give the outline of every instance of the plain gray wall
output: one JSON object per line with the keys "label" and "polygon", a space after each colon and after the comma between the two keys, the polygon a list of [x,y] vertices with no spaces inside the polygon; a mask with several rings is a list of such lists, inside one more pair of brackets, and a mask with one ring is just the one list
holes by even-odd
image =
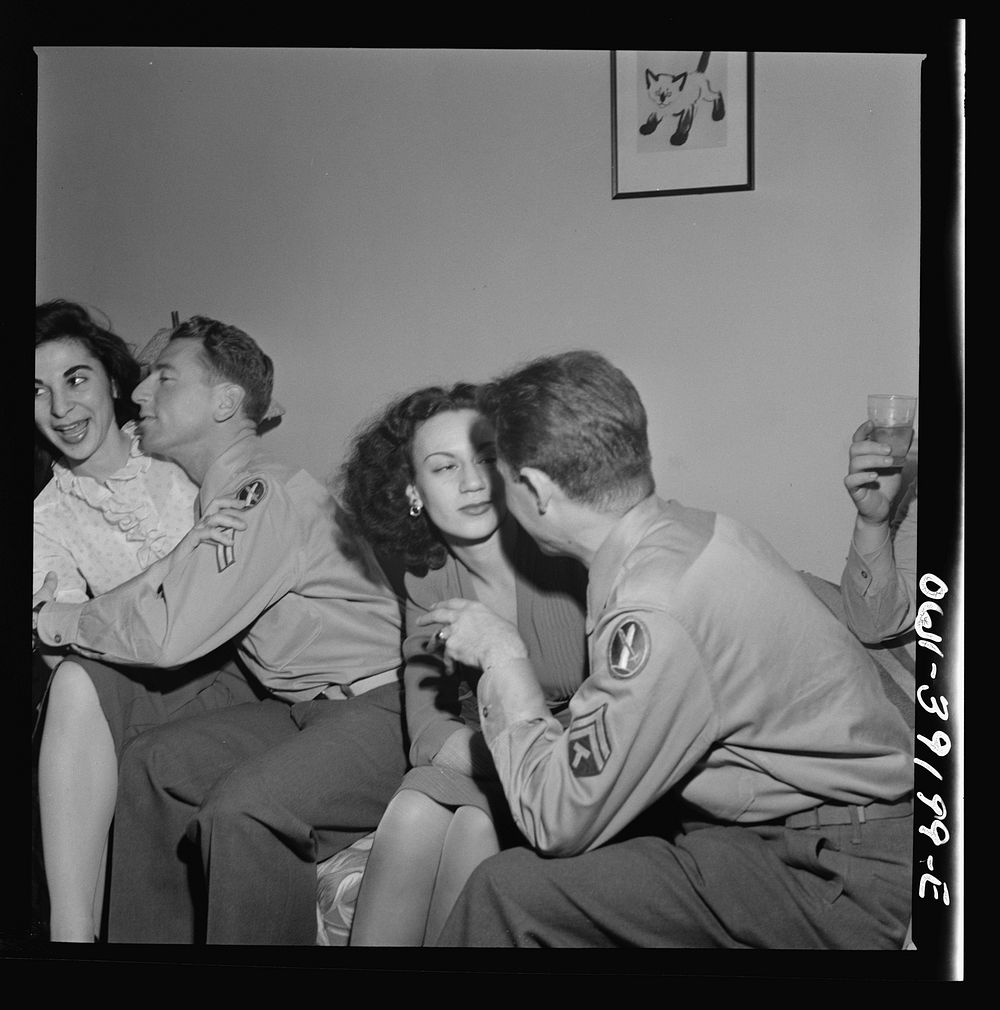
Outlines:
{"label": "plain gray wall", "polygon": [[850,435],[865,415],[866,393],[918,391],[920,55],[756,53],[755,191],[611,200],[610,58],[607,51],[357,50],[39,47],[37,300],[65,296],[101,310],[121,335],[140,346],[177,311],[211,315],[247,329],[276,361],[276,395],[288,412],[268,438],[274,448],[324,477],[338,464],[354,427],[392,395],[430,381],[482,380],[536,354],[583,346],[602,351],[633,378],[647,404],[659,494],[736,516],[761,530],[795,567],[838,580],[854,514],[842,484]]}

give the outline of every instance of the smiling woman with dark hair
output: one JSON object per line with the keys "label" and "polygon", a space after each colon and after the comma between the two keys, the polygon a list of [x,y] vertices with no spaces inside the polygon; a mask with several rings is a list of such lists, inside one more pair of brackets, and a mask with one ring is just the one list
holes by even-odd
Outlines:
{"label": "smiling woman with dark hair", "polygon": [[[78,603],[114,588],[157,563],[167,564],[180,543],[188,550],[243,521],[218,513],[198,529],[192,529],[195,487],[177,465],[147,455],[141,450],[130,397],[141,372],[126,343],[111,331],[97,325],[81,305],[59,300],[35,308],[35,412],[36,448],[47,456],[50,478],[35,499],[33,533],[33,595],[55,579],[55,600]],[[39,797],[44,859],[50,902],[50,938],[54,941],[92,942],[100,931],[106,844],[117,791],[117,756],[125,741],[144,723],[151,724],[186,704],[206,682],[176,675],[170,685],[152,695],[143,685],[143,670],[124,671],[80,656],[44,649],[41,657],[54,669],[47,692],[39,761]]]}
{"label": "smiling woman with dark hair", "polygon": [[492,610],[519,626],[541,676],[548,703],[557,718],[586,673],[584,570],[574,561],[545,557],[505,511],[502,483],[495,469],[494,433],[476,406],[477,388],[463,383],[450,388],[428,387],[398,399],[358,434],[342,471],[342,500],[357,527],[379,553],[401,559],[406,569],[405,699],[412,768],[390,804],[378,828],[360,892],[351,935],[351,945],[417,945],[433,943],[469,874],[482,859],[519,840],[479,729],[475,687],[481,670],[444,664],[436,630],[417,628],[416,619],[442,600],[456,595]]}
{"label": "smiling woman with dark hair", "polygon": [[[59,299],[37,306],[35,312],[35,336],[36,352],[43,346],[70,340],[92,360],[92,366],[87,366],[98,379],[108,384],[109,395],[101,406],[111,411],[118,425],[124,425],[137,416],[136,406],[131,402],[131,394],[140,377],[140,368],[124,340],[104,327],[99,326],[81,305]],[[92,426],[90,432],[79,438],[64,438],[58,417],[36,424],[35,433],[36,470],[48,479],[53,461],[66,453],[68,447],[84,443],[84,448],[74,451],[77,456],[103,439],[103,451],[108,454],[128,454],[129,437],[123,433],[106,425]]]}

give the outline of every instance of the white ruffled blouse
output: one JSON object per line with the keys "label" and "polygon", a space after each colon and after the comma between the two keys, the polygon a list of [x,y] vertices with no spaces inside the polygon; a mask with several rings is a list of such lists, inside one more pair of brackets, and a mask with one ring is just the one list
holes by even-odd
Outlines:
{"label": "white ruffled blouse", "polygon": [[58,576],[57,601],[80,602],[107,591],[132,578],[172,550],[193,524],[197,488],[177,465],[142,454],[134,421],[121,429],[132,438],[127,464],[103,482],[91,477],[74,475],[61,459],[53,464],[53,478],[34,500],[33,592],[37,592],[49,570]]}

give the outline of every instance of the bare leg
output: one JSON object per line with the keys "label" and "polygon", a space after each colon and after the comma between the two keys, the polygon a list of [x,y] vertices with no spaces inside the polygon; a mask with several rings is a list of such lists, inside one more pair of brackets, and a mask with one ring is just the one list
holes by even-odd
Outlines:
{"label": "bare leg", "polygon": [[481,809],[471,806],[462,806],[455,812],[446,834],[425,932],[424,945],[431,946],[435,944],[454,905],[474,869],[486,859],[501,851],[492,819]]}
{"label": "bare leg", "polygon": [[379,825],[365,870],[353,920],[350,942],[351,946],[421,946],[444,841],[453,817],[452,812],[421,792],[404,788],[392,799]]}
{"label": "bare leg", "polygon": [[44,861],[50,900],[50,939],[55,942],[93,942],[100,925],[103,902],[104,861],[117,790],[117,761],[114,742],[92,681],[81,665],[67,660],[56,669],[50,688],[39,758],[39,797]]}

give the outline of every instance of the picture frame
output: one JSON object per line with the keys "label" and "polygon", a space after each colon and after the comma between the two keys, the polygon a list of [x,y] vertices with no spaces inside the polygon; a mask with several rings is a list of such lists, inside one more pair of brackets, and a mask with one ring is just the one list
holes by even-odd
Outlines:
{"label": "picture frame", "polygon": [[612,152],[612,199],[754,190],[753,115],[753,53],[747,52],[680,51],[612,51],[611,56]]}

